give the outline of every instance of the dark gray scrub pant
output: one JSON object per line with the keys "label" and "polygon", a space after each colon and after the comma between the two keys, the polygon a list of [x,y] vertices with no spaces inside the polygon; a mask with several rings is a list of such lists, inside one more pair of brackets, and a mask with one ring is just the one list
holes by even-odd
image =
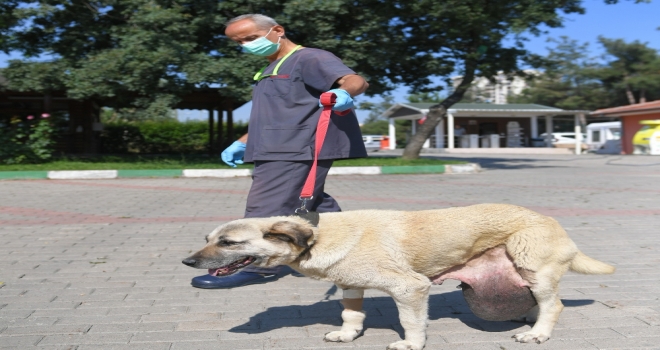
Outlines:
{"label": "dark gray scrub pant", "polygon": [[[301,206],[300,194],[311,168],[313,161],[255,161],[252,178],[253,182],[248,195],[245,214],[245,218],[280,216],[294,215],[295,209]],[[307,203],[306,209],[314,211],[321,213],[342,211],[337,202],[329,195],[324,192],[325,179],[334,160],[318,160],[315,188],[312,201]],[[271,273],[276,273],[280,271],[280,267],[272,268],[264,268],[248,267],[244,270],[248,272]]]}

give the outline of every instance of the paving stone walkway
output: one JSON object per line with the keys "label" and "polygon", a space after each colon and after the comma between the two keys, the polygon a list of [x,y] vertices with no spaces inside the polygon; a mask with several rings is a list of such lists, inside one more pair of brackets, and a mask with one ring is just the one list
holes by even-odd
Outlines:
{"label": "paving stone walkway", "polygon": [[[365,335],[350,344],[323,343],[322,335],[340,326],[340,294],[332,284],[289,275],[270,283],[229,290],[201,290],[190,287],[190,279],[201,272],[182,265],[179,261],[204,244],[204,236],[220,223],[242,216],[250,180],[246,178],[222,179],[137,179],[103,180],[0,180],[0,349],[345,349],[382,349],[403,335],[393,301],[381,292],[367,291],[365,305],[368,312]],[[417,175],[331,176],[326,190],[338,199],[344,210],[371,208],[413,210],[495,202],[522,205],[557,218],[584,253],[618,267],[615,275],[585,276],[569,273],[561,281],[561,297],[566,307],[550,341],[541,345],[516,343],[509,337],[530,326],[511,322],[487,322],[472,316],[453,280],[432,288],[427,349],[589,349],[660,348],[660,157],[608,156],[445,156],[479,162],[485,171],[471,175]]]}

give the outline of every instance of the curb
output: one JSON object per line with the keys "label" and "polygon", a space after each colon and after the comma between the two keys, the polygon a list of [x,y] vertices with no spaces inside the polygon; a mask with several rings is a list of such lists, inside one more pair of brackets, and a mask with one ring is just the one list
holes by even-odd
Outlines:
{"label": "curb", "polygon": [[[172,177],[198,178],[202,177],[219,178],[225,178],[251,176],[253,170],[249,169],[162,169],[158,170],[96,170],[74,171],[0,171],[0,180],[23,179],[47,179],[58,180],[135,178],[144,177],[159,177],[163,178]],[[472,174],[482,171],[478,163],[467,163],[469,164],[451,165],[394,166],[335,167],[331,168],[328,175],[376,175],[399,174]]]}

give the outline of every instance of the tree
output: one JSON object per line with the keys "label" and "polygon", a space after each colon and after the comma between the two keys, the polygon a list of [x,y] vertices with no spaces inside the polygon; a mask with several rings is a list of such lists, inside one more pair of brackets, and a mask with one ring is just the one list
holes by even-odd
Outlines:
{"label": "tree", "polygon": [[536,103],[566,109],[577,109],[590,110],[618,106],[630,103],[636,103],[639,95],[639,102],[643,102],[647,98],[660,98],[660,58],[655,50],[637,42],[629,43],[619,40],[600,38],[601,43],[605,46],[607,52],[604,57],[605,62],[589,56],[588,44],[580,44],[563,36],[560,41],[554,40],[556,47],[551,48],[543,66],[544,72],[530,81],[530,86],[521,95],[512,100],[519,103]]}
{"label": "tree", "polygon": [[13,15],[13,11],[15,10],[18,5],[18,1],[14,0],[5,0],[0,3],[0,51],[6,51],[8,46],[8,42],[7,38],[11,28],[16,25],[16,19]]}
{"label": "tree", "polygon": [[[0,30],[5,38],[0,49],[20,51],[28,60],[13,60],[3,74],[10,78],[10,88],[45,92],[53,86],[63,88],[71,98],[93,99],[126,115],[131,114],[138,120],[148,115],[165,115],[181,95],[201,87],[220,87],[224,96],[249,99],[253,75],[264,63],[263,58],[242,54],[240,46],[224,38],[224,23],[234,16],[254,12],[272,15],[286,27],[290,36],[308,46],[325,48],[334,52],[352,66],[359,67],[361,74],[372,78],[370,93],[380,93],[389,88],[388,83],[373,76],[381,73],[386,62],[373,55],[386,52],[377,46],[381,35],[380,28],[386,25],[388,18],[382,15],[388,5],[378,6],[380,0],[362,0],[355,6],[347,6],[348,0],[315,1],[309,0],[285,1],[257,0],[224,1],[208,0],[63,0],[34,0],[19,2],[6,1],[0,7]],[[34,62],[29,59],[48,54],[54,58],[48,62]],[[41,80],[47,76],[48,85]]]}
{"label": "tree", "polygon": [[408,95],[406,99],[411,103],[440,103],[446,98],[441,93],[437,91],[431,92],[422,92]]}
{"label": "tree", "polygon": [[[516,1],[504,0],[489,1],[477,0],[460,0],[439,2],[430,0],[411,2],[400,2],[399,9],[402,15],[394,24],[394,29],[404,34],[404,40],[415,53],[403,59],[395,69],[402,82],[412,87],[414,92],[436,91],[440,88],[431,83],[434,77],[448,77],[450,73],[458,71],[463,78],[449,96],[440,103],[431,107],[428,116],[406,147],[403,153],[403,158],[411,159],[419,157],[419,153],[425,140],[429,138],[445,113],[455,103],[460,101],[472,82],[476,74],[486,77],[494,77],[498,71],[513,72],[520,71],[518,61],[533,63],[536,57],[524,50],[522,32],[528,32],[534,34],[540,33],[539,26],[557,27],[561,25],[562,19],[558,12],[571,13],[584,13],[578,0],[520,0]],[[515,42],[511,47],[504,46],[504,39],[513,36]],[[426,72],[422,77],[419,71]]]}
{"label": "tree", "polygon": [[[263,64],[262,58],[242,54],[239,46],[223,36],[225,21],[237,15],[256,12],[274,16],[286,29],[292,39],[307,46],[327,49],[343,59],[346,64],[370,81],[369,94],[380,94],[401,83],[410,86],[413,93],[439,91],[440,87],[432,83],[458,71],[463,77],[462,82],[440,103],[434,106],[426,120],[404,151],[404,158],[417,158],[423,144],[448,108],[461,99],[476,74],[492,78],[498,71],[518,72],[520,62],[534,63],[538,58],[524,50],[524,33],[539,34],[541,26],[558,27],[562,22],[561,13],[583,13],[582,0],[422,0],[414,1],[392,0],[133,0],[32,0],[20,2],[21,7],[11,0],[1,8],[0,18],[16,19],[0,28],[7,39],[1,49],[21,51],[27,58],[47,54],[54,56],[50,72],[59,72],[58,81],[71,97],[97,99],[109,107],[131,109],[137,113],[162,113],[177,101],[178,96],[199,87],[218,86],[224,96],[248,98],[251,90],[251,77]],[[12,62],[6,72],[21,71],[26,81],[32,81],[30,70],[20,66],[36,63]],[[514,38],[511,46],[504,45],[504,38]],[[22,83],[24,88],[40,88]]]}
{"label": "tree", "polygon": [[[413,87],[413,91],[436,91],[440,88],[431,84],[433,77],[446,77],[456,71],[463,76],[461,83],[440,103],[430,108],[429,115],[403,151],[403,158],[409,159],[418,158],[423,144],[430,136],[448,108],[461,99],[477,74],[489,78],[494,77],[498,71],[521,73],[519,63],[524,62],[534,67],[540,65],[539,57],[524,50],[525,33],[540,35],[542,26],[553,28],[561,26],[563,19],[560,13],[584,13],[580,0],[490,0],[463,0],[447,1],[421,0],[412,2],[399,2],[397,7],[401,15],[393,21],[393,30],[404,34],[402,40],[413,53],[405,56],[394,69],[401,82]],[[509,46],[504,45],[504,38],[513,37],[513,44]],[[616,3],[616,0],[606,0],[606,3]]]}
{"label": "tree", "polygon": [[596,58],[591,56],[588,43],[581,44],[564,36],[559,39],[549,39],[548,41],[555,44],[555,48],[548,48],[549,53],[541,66],[543,73],[529,78],[529,86],[521,95],[511,98],[512,103],[533,103],[565,109],[574,110],[592,110],[608,105],[611,98],[610,93],[605,89],[597,78],[597,72],[601,67]]}
{"label": "tree", "polygon": [[606,50],[606,58],[611,58],[604,69],[599,70],[598,75],[601,79],[606,87],[625,93],[628,104],[632,104],[646,102],[647,97],[660,98],[660,57],[655,49],[649,48],[647,44],[636,41],[628,43],[621,39],[608,39],[603,37],[599,37],[599,41]]}

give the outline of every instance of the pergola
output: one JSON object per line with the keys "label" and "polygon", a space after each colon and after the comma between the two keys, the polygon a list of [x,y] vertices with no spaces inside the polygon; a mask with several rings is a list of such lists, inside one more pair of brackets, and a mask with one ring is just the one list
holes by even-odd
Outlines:
{"label": "pergola", "polygon": [[[532,138],[538,138],[538,117],[545,117],[545,130],[553,131],[553,116],[573,115],[576,137],[575,153],[580,154],[582,141],[581,136],[582,127],[586,124],[586,115],[591,111],[583,110],[566,110],[535,104],[492,104],[456,103],[448,110],[446,116],[435,128],[435,148],[445,148],[444,141],[444,124],[446,119],[448,140],[454,140],[454,126],[456,118],[480,117],[495,118],[530,118],[530,133]],[[389,138],[394,141],[396,132],[395,119],[417,121],[426,117],[429,113],[429,109],[438,103],[396,103],[381,115],[389,120]],[[546,132],[547,147],[552,147],[551,132]],[[415,134],[417,122],[412,122],[412,133]],[[454,149],[453,142],[448,142],[447,149]],[[390,149],[395,149],[396,143],[390,141]],[[429,147],[429,139],[423,147]]]}
{"label": "pergola", "polygon": [[[6,81],[0,74],[0,118],[15,115],[50,113],[57,111],[66,111],[69,115],[69,124],[60,148],[66,153],[81,154],[94,154],[98,152],[99,146],[99,134],[103,127],[99,118],[101,106],[112,105],[112,101],[96,100],[78,100],[67,97],[65,91],[54,91],[47,93],[14,91],[2,88]],[[181,109],[207,110],[209,127],[209,154],[215,154],[225,146],[226,141],[233,141],[233,111],[248,102],[244,100],[223,96],[219,89],[206,88],[196,90],[184,95],[180,96],[180,100],[174,108]],[[226,114],[227,135],[231,140],[223,140],[223,119]],[[214,111],[218,111],[218,120],[214,116]]]}

